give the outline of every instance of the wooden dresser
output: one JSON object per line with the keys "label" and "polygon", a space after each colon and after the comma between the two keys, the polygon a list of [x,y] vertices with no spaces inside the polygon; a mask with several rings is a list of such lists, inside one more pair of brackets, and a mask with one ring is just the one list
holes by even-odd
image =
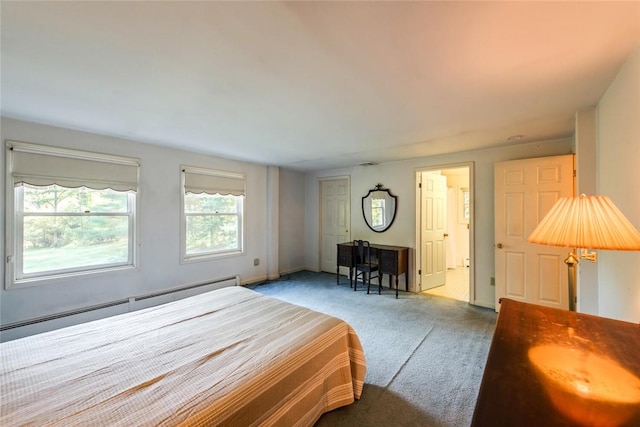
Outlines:
{"label": "wooden dresser", "polygon": [[472,422],[472,426],[630,426],[640,426],[640,325],[616,320],[520,302],[503,298],[478,397]]}

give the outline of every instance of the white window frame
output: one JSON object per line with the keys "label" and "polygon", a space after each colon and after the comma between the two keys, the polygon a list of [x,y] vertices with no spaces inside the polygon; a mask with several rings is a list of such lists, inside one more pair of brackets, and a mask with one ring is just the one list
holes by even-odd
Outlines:
{"label": "white window frame", "polygon": [[[180,208],[181,228],[181,237],[180,241],[181,247],[181,263],[187,263],[203,261],[225,257],[236,256],[244,254],[244,240],[245,218],[244,212],[246,208],[246,195],[240,196],[240,208],[237,214],[238,220],[238,247],[234,249],[217,250],[193,254],[187,254],[186,240],[187,234],[186,228],[187,224],[187,214],[185,211],[185,197],[186,193],[185,184],[185,173],[192,173],[217,177],[237,179],[245,181],[246,186],[246,176],[242,173],[231,172],[183,165],[181,168],[181,204]],[[189,214],[193,216],[199,214]]]}
{"label": "white window frame", "polygon": [[[23,190],[15,187],[16,180],[12,174],[11,156],[9,150],[13,147],[24,147],[40,154],[48,154],[71,159],[88,159],[95,161],[118,163],[135,164],[139,174],[139,160],[126,157],[88,152],[77,150],[12,141],[7,141],[5,187],[5,284],[4,289],[11,289],[55,283],[71,277],[77,277],[120,270],[137,268],[139,261],[138,243],[140,239],[139,232],[139,217],[136,212],[140,201],[139,186],[134,193],[128,196],[128,213],[118,214],[103,213],[99,214],[71,213],[64,213],[65,215],[92,216],[127,215],[129,220],[128,259],[126,263],[119,263],[88,266],[27,274],[22,273],[22,251],[18,249],[23,245],[23,217],[32,215],[23,213],[21,195]],[[44,216],[48,215],[40,213],[36,216]]]}

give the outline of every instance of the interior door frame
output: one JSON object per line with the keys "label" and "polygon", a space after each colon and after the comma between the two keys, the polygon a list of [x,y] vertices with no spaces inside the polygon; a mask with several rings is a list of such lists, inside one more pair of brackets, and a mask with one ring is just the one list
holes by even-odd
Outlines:
{"label": "interior door frame", "polygon": [[438,171],[447,169],[464,168],[468,168],[469,174],[469,257],[469,303],[475,305],[475,278],[476,274],[475,263],[475,229],[474,225],[475,219],[475,183],[474,162],[463,162],[459,163],[441,164],[430,166],[417,167],[414,171],[415,181],[415,229],[414,274],[415,289],[421,293],[421,278],[419,272],[421,268],[421,261],[422,257],[421,250],[421,193],[419,183],[420,173]]}

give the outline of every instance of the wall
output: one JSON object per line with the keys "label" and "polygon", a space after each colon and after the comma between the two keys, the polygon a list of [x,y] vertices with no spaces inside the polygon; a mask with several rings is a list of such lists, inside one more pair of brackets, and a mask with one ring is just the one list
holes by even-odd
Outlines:
{"label": "wall", "polygon": [[[596,142],[596,106],[578,111],[575,116],[575,166],[577,174],[575,194],[597,195],[596,172],[597,157]],[[594,315],[598,315],[598,263],[591,262],[586,260],[578,263],[578,280],[577,311]]]}
{"label": "wall", "polygon": [[[318,179],[322,177],[339,176],[351,176],[351,237],[368,239],[377,243],[415,247],[416,205],[415,174],[418,169],[438,167],[446,168],[469,162],[474,162],[474,176],[470,176],[473,204],[473,226],[471,232],[475,234],[475,246],[472,250],[471,266],[475,271],[475,299],[471,303],[487,307],[494,307],[494,288],[491,283],[494,272],[494,233],[493,162],[572,153],[573,138],[559,140],[511,145],[490,149],[419,158],[364,167],[360,166],[311,172],[306,175],[305,208],[305,265],[309,270],[319,271],[319,208]],[[383,233],[375,233],[366,227],[361,212],[361,198],[378,183],[382,183],[398,197],[398,216],[390,229]],[[410,254],[410,270],[415,273],[413,248]],[[410,274],[410,289],[415,289],[415,278]]]}
{"label": "wall", "polygon": [[[597,179],[598,193],[609,197],[638,230],[640,227],[640,53],[640,47],[627,61],[597,106]],[[599,251],[598,256],[599,315],[637,323],[640,322],[640,252]]]}
{"label": "wall", "polygon": [[267,270],[267,278],[270,280],[278,279],[280,275],[279,262],[280,255],[279,248],[279,229],[280,223],[279,219],[280,201],[280,168],[276,166],[267,166],[267,180],[266,184],[267,204],[266,208],[267,210],[267,246],[268,250],[266,254]]}
{"label": "wall", "polygon": [[280,197],[279,220],[279,251],[280,255],[279,270],[280,274],[286,274],[305,269],[305,264],[304,248],[305,230],[304,218],[305,206],[305,176],[303,173],[285,169],[280,169]]}
{"label": "wall", "polygon": [[[267,239],[267,193],[266,189],[267,167],[174,149],[159,147],[127,140],[102,136],[10,119],[2,118],[0,135],[3,143],[6,139],[135,157],[141,159],[140,178],[140,203],[138,213],[140,220],[140,262],[138,268],[79,277],[71,277],[49,285],[6,290],[0,290],[0,322],[5,324],[103,303],[132,296],[238,274],[243,283],[266,279]],[[243,172],[247,177],[245,213],[244,254],[212,260],[180,264],[180,164]],[[3,144],[1,162],[3,172],[0,176],[0,186],[5,189],[5,149]],[[4,223],[5,213],[3,196],[0,222]],[[252,265],[255,257],[262,261],[259,266]],[[4,226],[0,232],[4,242]],[[2,278],[5,273],[2,262]],[[1,250],[4,260],[4,245]]]}

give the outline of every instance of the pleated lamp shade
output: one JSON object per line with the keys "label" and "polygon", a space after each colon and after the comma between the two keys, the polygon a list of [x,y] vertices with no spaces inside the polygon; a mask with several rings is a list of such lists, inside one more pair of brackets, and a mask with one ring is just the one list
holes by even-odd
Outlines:
{"label": "pleated lamp shade", "polygon": [[559,199],[530,235],[527,240],[532,243],[556,246],[587,249],[622,250],[632,251],[640,249],[640,233],[621,212],[607,196],[588,196],[582,195],[578,197],[571,197]]}

